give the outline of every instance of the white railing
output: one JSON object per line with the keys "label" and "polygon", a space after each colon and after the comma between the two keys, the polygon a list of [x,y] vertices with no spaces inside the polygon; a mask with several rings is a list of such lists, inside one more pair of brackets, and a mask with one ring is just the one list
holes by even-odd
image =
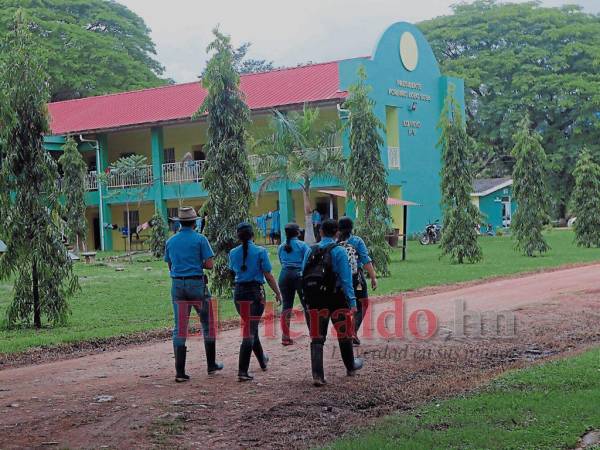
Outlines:
{"label": "white railing", "polygon": [[400,169],[401,164],[400,157],[400,148],[398,147],[388,147],[388,167],[392,169]]}
{"label": "white railing", "polygon": [[96,171],[91,171],[89,172],[88,172],[85,178],[85,184],[86,190],[92,191],[93,190],[98,190],[98,184],[97,175]]}
{"label": "white railing", "polygon": [[162,165],[162,179],[165,184],[171,183],[192,182],[199,182],[203,176],[201,175],[203,161],[184,161],[186,162],[167,163]]}
{"label": "white railing", "polygon": [[146,165],[133,173],[121,174],[116,170],[112,169],[108,177],[108,188],[118,188],[139,186],[153,184],[153,176],[152,165]]}

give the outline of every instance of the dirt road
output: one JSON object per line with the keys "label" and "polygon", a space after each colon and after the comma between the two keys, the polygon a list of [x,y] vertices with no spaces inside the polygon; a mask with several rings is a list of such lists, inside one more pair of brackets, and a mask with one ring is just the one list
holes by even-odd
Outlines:
{"label": "dirt road", "polygon": [[[177,386],[173,381],[172,347],[169,341],[73,359],[0,371],[0,448],[194,448],[304,448],[331,440],[344,433],[366,425],[385,414],[472,389],[506,368],[526,365],[547,357],[562,355],[600,344],[600,264],[451,289],[434,295],[408,297],[401,304],[394,298],[379,298],[372,307],[373,337],[365,337],[359,351],[365,359],[365,369],[353,378],[346,378],[334,339],[327,340],[326,373],[329,385],[320,389],[311,387],[308,339],[300,338],[293,347],[281,347],[278,338],[262,340],[271,360],[268,372],[261,372],[253,360],[255,382],[242,384],[236,381],[239,328],[219,335],[218,353],[226,368],[219,376],[207,377],[201,341],[189,342],[188,369],[192,382]],[[396,330],[394,317],[389,317],[383,330],[383,311],[403,311],[402,326]],[[435,337],[420,340],[428,331],[427,314],[438,321]],[[483,327],[479,337],[476,312],[481,313]],[[304,326],[298,323],[293,329],[304,332]],[[404,337],[386,335],[395,330]],[[462,316],[466,325],[459,327]]]}

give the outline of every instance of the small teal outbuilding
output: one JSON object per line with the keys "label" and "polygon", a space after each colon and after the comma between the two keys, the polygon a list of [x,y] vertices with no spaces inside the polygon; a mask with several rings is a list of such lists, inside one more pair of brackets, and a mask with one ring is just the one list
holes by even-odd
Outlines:
{"label": "small teal outbuilding", "polygon": [[510,227],[513,215],[517,206],[514,200],[512,190],[513,180],[510,178],[488,178],[475,180],[473,184],[473,192],[471,195],[471,200],[478,208],[483,216],[482,227],[482,231],[496,230],[499,228],[505,228]]}

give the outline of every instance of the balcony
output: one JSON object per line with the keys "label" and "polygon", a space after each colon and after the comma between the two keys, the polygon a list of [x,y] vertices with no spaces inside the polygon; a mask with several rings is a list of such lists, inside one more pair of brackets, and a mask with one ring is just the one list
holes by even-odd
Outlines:
{"label": "balcony", "polygon": [[91,171],[87,173],[87,174],[84,181],[86,190],[91,191],[98,190],[98,182],[97,175],[96,171]]}
{"label": "balcony", "polygon": [[168,184],[176,183],[197,182],[201,181],[202,177],[202,166],[205,161],[187,161],[183,162],[167,163],[162,165],[162,177],[163,183]]}
{"label": "balcony", "polygon": [[[140,186],[153,184],[153,173],[151,165],[147,165],[132,173],[121,174],[116,170],[112,170],[108,176],[108,188],[120,188]],[[85,186],[88,191],[98,190],[99,184],[98,176],[96,171],[90,171],[85,178]]]}

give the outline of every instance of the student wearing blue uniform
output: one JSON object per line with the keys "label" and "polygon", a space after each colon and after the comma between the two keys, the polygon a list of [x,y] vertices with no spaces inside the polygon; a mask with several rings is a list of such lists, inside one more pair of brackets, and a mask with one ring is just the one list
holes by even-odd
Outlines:
{"label": "student wearing blue uniform", "polygon": [[293,341],[289,335],[291,315],[296,294],[297,292],[303,307],[305,306],[302,297],[302,263],[306,254],[310,251],[310,247],[304,242],[299,240],[300,229],[297,223],[290,223],[285,226],[286,241],[279,246],[278,251],[278,256],[282,268],[278,282],[280,290],[282,294],[282,307],[281,324],[283,333],[282,336],[282,345],[286,346],[293,345]]}
{"label": "student wearing blue uniform", "polygon": [[254,244],[252,240],[254,235],[252,227],[249,223],[243,222],[238,225],[237,234],[240,244],[229,252],[229,268],[235,275],[234,303],[237,311],[241,317],[244,326],[242,342],[240,348],[238,374],[238,381],[251,381],[254,377],[248,373],[252,353],[253,351],[262,370],[267,370],[268,357],[264,352],[259,337],[258,329],[265,307],[265,299],[264,284],[266,280],[275,294],[277,303],[281,303],[281,294],[276,281],[271,272],[272,268],[266,249]]}
{"label": "student wearing blue uniform", "polygon": [[320,230],[322,222],[322,217],[320,213],[316,208],[312,212],[312,216],[313,230],[315,238],[318,241],[320,238]]}
{"label": "student wearing blue uniform", "polygon": [[347,252],[334,241],[338,231],[338,222],[332,219],[325,219],[320,228],[321,239],[320,243],[312,247],[303,260],[303,293],[309,312],[311,344],[311,362],[313,382],[314,386],[321,386],[325,384],[323,364],[323,349],[326,338],[330,319],[336,328],[339,347],[342,359],[346,368],[348,376],[353,376],[363,365],[362,359],[354,357],[352,341],[351,317],[356,311],[356,299],[352,283],[352,279]]}
{"label": "student wearing blue uniform", "polygon": [[350,245],[354,250],[355,259],[354,263],[356,266],[353,272],[353,285],[357,301],[357,310],[354,319],[354,328],[355,335],[353,339],[354,345],[360,345],[360,341],[358,337],[358,331],[361,325],[369,305],[367,282],[364,274],[365,270],[369,275],[371,282],[371,288],[376,291],[377,285],[377,277],[366,245],[363,239],[353,234],[353,222],[351,218],[347,217],[342,217],[339,221],[339,234],[338,241],[343,245]]}
{"label": "student wearing blue uniform", "polygon": [[172,284],[171,293],[173,305],[175,326],[173,330],[173,342],[175,358],[176,376],[176,382],[184,382],[190,379],[185,371],[187,347],[185,346],[190,312],[193,307],[199,315],[203,331],[208,373],[212,374],[222,369],[223,365],[216,362],[216,343],[215,328],[210,311],[210,298],[204,274],[204,269],[212,270],[214,254],[205,236],[194,231],[197,215],[195,209],[188,207],[179,208],[178,218],[174,219],[181,225],[180,231],[169,239],[166,244],[164,260],[168,263]]}

